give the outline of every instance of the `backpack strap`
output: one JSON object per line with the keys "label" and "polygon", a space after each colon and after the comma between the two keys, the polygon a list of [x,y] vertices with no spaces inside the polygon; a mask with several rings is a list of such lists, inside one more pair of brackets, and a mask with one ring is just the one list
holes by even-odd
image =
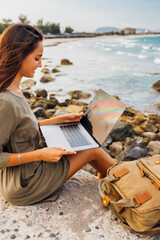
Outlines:
{"label": "backpack strap", "polygon": [[109,179],[104,178],[106,179],[102,179],[99,183],[99,191],[102,199],[102,203],[104,206],[108,206],[109,204],[118,206],[123,208],[124,207],[137,207],[144,203],[145,202],[152,198],[151,194],[147,191],[144,192],[136,196],[129,199],[125,198],[123,198],[116,202],[111,200],[107,195],[108,194],[104,191],[105,187],[105,184],[109,182],[111,182],[107,180]]}

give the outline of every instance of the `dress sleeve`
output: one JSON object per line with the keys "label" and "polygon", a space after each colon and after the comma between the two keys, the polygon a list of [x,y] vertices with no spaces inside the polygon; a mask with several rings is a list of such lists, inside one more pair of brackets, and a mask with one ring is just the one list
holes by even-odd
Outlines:
{"label": "dress sleeve", "polygon": [[5,146],[6,146],[10,139],[10,137],[15,130],[16,126],[16,117],[14,109],[13,104],[7,101],[4,101],[0,100],[0,170],[4,169],[6,166],[10,157],[10,154],[12,153],[4,152],[3,150]]}

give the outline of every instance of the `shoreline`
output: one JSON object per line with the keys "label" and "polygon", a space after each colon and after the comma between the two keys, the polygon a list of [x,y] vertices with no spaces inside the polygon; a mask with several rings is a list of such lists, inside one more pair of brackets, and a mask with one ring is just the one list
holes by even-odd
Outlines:
{"label": "shoreline", "polygon": [[62,43],[70,42],[75,41],[87,40],[92,39],[96,39],[113,38],[119,38],[134,37],[132,38],[137,37],[153,37],[155,36],[160,37],[160,35],[158,34],[146,34],[148,35],[142,34],[137,34],[135,35],[114,35],[104,36],[88,37],[79,37],[63,38],[56,38],[44,39],[43,42],[43,46],[45,47],[56,46]]}

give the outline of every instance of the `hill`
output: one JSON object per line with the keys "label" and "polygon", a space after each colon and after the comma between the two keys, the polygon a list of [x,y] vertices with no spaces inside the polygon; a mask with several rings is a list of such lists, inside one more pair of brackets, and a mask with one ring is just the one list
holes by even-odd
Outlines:
{"label": "hill", "polygon": [[119,30],[119,28],[113,27],[99,27],[101,28],[97,28],[95,32],[98,33],[110,32],[114,31],[114,32]]}

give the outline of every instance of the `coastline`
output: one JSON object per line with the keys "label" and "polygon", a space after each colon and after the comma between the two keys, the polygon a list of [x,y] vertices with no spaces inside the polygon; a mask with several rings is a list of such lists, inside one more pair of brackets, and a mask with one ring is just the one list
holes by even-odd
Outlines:
{"label": "coastline", "polygon": [[56,46],[62,43],[74,41],[88,40],[91,39],[99,39],[112,38],[116,38],[133,37],[151,37],[155,36],[160,37],[160,34],[146,34],[148,35],[142,34],[138,34],[134,35],[111,35],[91,37],[77,37],[61,38],[56,38],[44,39],[43,42],[43,46],[45,47]]}

